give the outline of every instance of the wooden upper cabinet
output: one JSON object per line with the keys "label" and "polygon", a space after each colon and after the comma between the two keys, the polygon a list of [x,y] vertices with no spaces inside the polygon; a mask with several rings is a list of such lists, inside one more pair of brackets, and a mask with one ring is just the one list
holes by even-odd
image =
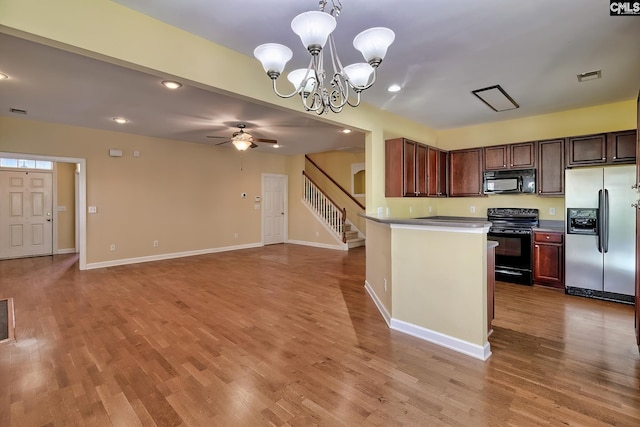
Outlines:
{"label": "wooden upper cabinet", "polygon": [[564,154],[564,139],[553,139],[555,140],[538,141],[538,148],[537,189],[538,195],[545,196],[555,196],[564,194],[564,171],[565,167]]}
{"label": "wooden upper cabinet", "polygon": [[636,130],[609,133],[607,143],[607,156],[610,162],[615,163],[635,163],[636,157],[636,145],[637,134]]}
{"label": "wooden upper cabinet", "polygon": [[536,165],[536,150],[537,146],[536,142],[524,142],[526,143],[509,144],[510,152],[510,167],[513,169],[519,169],[534,168]]}
{"label": "wooden upper cabinet", "polygon": [[439,160],[438,165],[438,184],[437,197],[446,197],[448,194],[448,161],[449,155],[447,151],[442,150],[438,150],[438,156]]}
{"label": "wooden upper cabinet", "polygon": [[415,187],[415,196],[427,196],[428,172],[428,167],[427,154],[428,147],[422,144],[416,143],[416,164]]}
{"label": "wooden upper cabinet", "polygon": [[425,196],[427,192],[427,146],[423,145],[411,140],[403,138],[398,138],[385,141],[385,193],[386,197],[406,197]]}
{"label": "wooden upper cabinet", "polygon": [[627,131],[613,132],[610,133],[567,138],[566,143],[566,166],[570,167],[626,163],[631,164],[635,163],[636,141],[636,130],[631,130]]}
{"label": "wooden upper cabinet", "polygon": [[509,152],[508,145],[500,145],[498,146],[494,146],[484,147],[484,170],[493,170],[508,169],[509,160]]}
{"label": "wooden upper cabinet", "polygon": [[484,147],[484,170],[494,170],[517,169],[534,168],[536,165],[536,142],[521,143]]}
{"label": "wooden upper cabinet", "polygon": [[447,197],[447,167],[448,169],[447,160],[447,152],[433,147],[428,147],[428,183],[427,196],[432,197]]}
{"label": "wooden upper cabinet", "polygon": [[607,160],[606,134],[575,137],[571,137],[567,138],[566,145],[567,166],[577,166],[586,165],[605,164]]}
{"label": "wooden upper cabinet", "polygon": [[454,197],[474,196],[477,197],[482,195],[482,181],[483,151],[482,147],[472,149],[449,151],[449,196]]}

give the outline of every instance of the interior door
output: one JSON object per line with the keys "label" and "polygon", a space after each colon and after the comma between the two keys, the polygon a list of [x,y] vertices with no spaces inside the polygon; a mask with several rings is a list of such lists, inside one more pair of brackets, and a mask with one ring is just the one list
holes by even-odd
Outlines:
{"label": "interior door", "polygon": [[10,171],[0,171],[0,258],[13,258],[44,255],[52,255],[52,211],[52,174],[40,172]]}
{"label": "interior door", "polygon": [[287,175],[263,175],[263,241],[265,245],[273,244],[284,243],[285,239],[285,232],[287,213]]}

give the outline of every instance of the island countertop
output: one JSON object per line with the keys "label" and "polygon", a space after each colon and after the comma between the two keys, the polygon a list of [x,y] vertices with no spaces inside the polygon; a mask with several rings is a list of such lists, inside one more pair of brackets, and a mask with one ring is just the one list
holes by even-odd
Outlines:
{"label": "island countertop", "polygon": [[423,226],[459,227],[462,228],[481,228],[490,227],[491,223],[486,218],[476,217],[435,216],[426,217],[406,218],[384,217],[370,216],[362,213],[361,216],[369,220],[384,224],[397,224]]}

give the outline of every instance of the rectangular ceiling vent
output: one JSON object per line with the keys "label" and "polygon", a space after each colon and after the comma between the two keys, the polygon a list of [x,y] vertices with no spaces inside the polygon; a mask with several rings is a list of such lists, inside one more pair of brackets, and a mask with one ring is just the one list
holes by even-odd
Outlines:
{"label": "rectangular ceiling vent", "polygon": [[497,112],[515,109],[519,108],[519,106],[513,99],[499,84],[492,86],[472,91],[472,93],[493,110]]}
{"label": "rectangular ceiling vent", "polygon": [[593,71],[577,74],[577,78],[579,82],[583,82],[597,79],[601,78],[601,70],[595,70]]}
{"label": "rectangular ceiling vent", "polygon": [[27,114],[27,110],[23,109],[14,108],[10,108],[10,112],[16,114],[28,115]]}

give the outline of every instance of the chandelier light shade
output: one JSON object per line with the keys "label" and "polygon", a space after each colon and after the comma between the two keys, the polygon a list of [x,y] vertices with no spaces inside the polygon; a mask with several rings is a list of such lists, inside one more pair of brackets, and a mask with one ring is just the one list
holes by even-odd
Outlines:
{"label": "chandelier light shade", "polygon": [[[254,55],[262,64],[265,71],[272,81],[273,90],[279,97],[289,98],[299,94],[305,110],[321,114],[331,111],[339,113],[346,104],[356,108],[361,102],[361,92],[371,87],[375,82],[377,69],[395,38],[394,31],[384,27],[374,27],[360,33],[353,40],[354,47],[361,52],[366,62],[343,66],[338,56],[333,34],[337,24],[336,17],[340,14],[341,4],[339,0],[320,0],[320,10],[301,13],[292,20],[291,27],[311,56],[307,69],[296,69],[288,74],[287,78],[294,86],[294,91],[284,95],[277,90],[276,81],[283,72],[287,62],[292,58],[292,51],[286,46],[274,43],[261,44],[254,51]],[[329,51],[331,71],[324,69],[324,52],[327,45]],[[331,11],[326,13],[325,7],[331,2]]]}
{"label": "chandelier light shade", "polygon": [[292,51],[287,47],[283,45],[274,43],[268,43],[258,46],[254,51],[254,55],[262,64],[264,69],[267,74],[272,73],[277,73],[278,76],[283,71],[286,64],[292,57],[293,55]]}
{"label": "chandelier light shade", "polygon": [[354,38],[353,45],[355,48],[361,52],[365,60],[370,63],[372,61],[380,63],[385,56],[388,48],[395,39],[395,35],[393,31],[384,27],[374,27],[360,33]]}
{"label": "chandelier light shade", "polygon": [[337,24],[335,18],[329,14],[321,11],[308,11],[298,15],[291,21],[291,28],[300,38],[304,47],[311,52],[320,51],[325,45],[329,36],[333,31]]}

